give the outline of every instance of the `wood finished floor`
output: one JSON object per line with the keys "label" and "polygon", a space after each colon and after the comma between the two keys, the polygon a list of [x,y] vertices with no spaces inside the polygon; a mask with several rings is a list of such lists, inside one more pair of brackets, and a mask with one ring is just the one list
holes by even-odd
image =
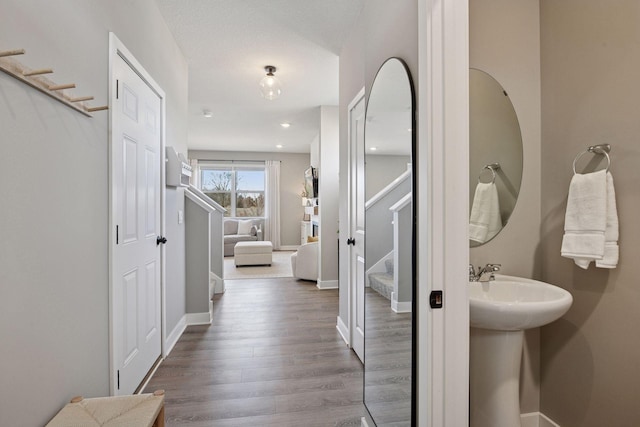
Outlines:
{"label": "wood finished floor", "polygon": [[412,313],[396,313],[391,308],[390,301],[371,288],[366,288],[365,292],[366,302],[366,315],[365,319],[366,331],[365,341],[366,365],[364,376],[364,400],[369,411],[379,427],[411,427],[412,347]]}
{"label": "wood finished floor", "polygon": [[365,410],[362,402],[363,370],[358,358],[345,344],[335,328],[338,311],[338,290],[317,290],[315,283],[285,279],[227,280],[226,292],[214,298],[213,325],[189,327],[150,380],[144,392],[165,389],[165,413],[167,426],[305,426],[358,426]]}

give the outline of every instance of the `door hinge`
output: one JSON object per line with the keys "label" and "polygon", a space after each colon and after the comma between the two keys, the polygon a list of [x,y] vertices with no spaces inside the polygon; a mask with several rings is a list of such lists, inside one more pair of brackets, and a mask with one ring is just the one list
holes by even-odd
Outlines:
{"label": "door hinge", "polygon": [[439,309],[443,307],[443,291],[439,290],[435,291],[430,292],[430,297],[429,299],[430,303],[430,307],[434,309]]}
{"label": "door hinge", "polygon": [[119,244],[119,227],[120,226],[116,225],[116,244]]}
{"label": "door hinge", "polygon": [[119,391],[120,387],[120,372],[118,369],[117,374],[117,388]]}

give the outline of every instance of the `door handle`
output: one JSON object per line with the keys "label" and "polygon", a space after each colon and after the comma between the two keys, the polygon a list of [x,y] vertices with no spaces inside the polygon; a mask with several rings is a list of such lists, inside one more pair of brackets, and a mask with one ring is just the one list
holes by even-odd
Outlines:
{"label": "door handle", "polygon": [[166,244],[167,242],[167,241],[166,237],[160,236],[158,236],[156,240],[156,242],[157,246],[161,244]]}
{"label": "door handle", "polygon": [[355,239],[353,238],[348,238],[347,241],[347,245],[355,245]]}

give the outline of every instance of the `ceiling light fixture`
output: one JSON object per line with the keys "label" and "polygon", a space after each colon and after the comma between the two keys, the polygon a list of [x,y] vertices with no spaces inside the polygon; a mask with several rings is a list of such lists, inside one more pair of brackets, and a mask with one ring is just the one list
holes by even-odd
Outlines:
{"label": "ceiling light fixture", "polygon": [[283,148],[283,145],[282,144],[278,144],[277,143],[276,148],[281,149]]}
{"label": "ceiling light fixture", "polygon": [[375,147],[370,147],[371,152],[372,151],[376,151],[377,149],[377,147],[373,146]]}
{"label": "ceiling light fixture", "polygon": [[212,114],[211,110],[209,110],[205,109],[204,111],[203,109],[203,116],[206,118],[212,118],[213,114]]}
{"label": "ceiling light fixture", "polygon": [[280,124],[281,126],[281,127],[285,128],[285,129],[290,127],[291,125],[291,124],[287,122],[284,122]]}
{"label": "ceiling light fixture", "polygon": [[280,81],[276,78],[274,74],[276,70],[275,66],[268,65],[268,66],[263,67],[267,73],[265,77],[261,80],[259,84],[261,93],[264,98],[268,100],[273,100],[279,97],[281,93],[281,85]]}

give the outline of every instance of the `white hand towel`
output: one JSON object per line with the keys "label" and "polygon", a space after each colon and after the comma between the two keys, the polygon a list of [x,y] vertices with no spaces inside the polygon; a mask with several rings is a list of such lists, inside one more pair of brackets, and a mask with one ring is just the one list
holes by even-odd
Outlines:
{"label": "white hand towel", "polygon": [[603,258],[595,261],[596,267],[613,269],[617,267],[619,256],[618,237],[619,239],[619,228],[614,185],[613,179],[611,173],[608,171],[606,180],[607,182],[607,203],[606,207],[607,211],[606,215],[605,244]]}
{"label": "white hand towel", "polygon": [[565,233],[563,237],[561,253],[563,257],[572,258],[576,264],[582,268],[587,269],[591,261],[601,260],[604,254],[607,198],[607,186],[606,171],[602,170],[593,173],[585,174],[574,174],[570,184],[565,219]]}
{"label": "white hand towel", "polygon": [[485,243],[495,236],[502,229],[502,223],[500,213],[498,193],[495,183],[478,183],[475,193],[469,221],[469,239],[481,243]]}

